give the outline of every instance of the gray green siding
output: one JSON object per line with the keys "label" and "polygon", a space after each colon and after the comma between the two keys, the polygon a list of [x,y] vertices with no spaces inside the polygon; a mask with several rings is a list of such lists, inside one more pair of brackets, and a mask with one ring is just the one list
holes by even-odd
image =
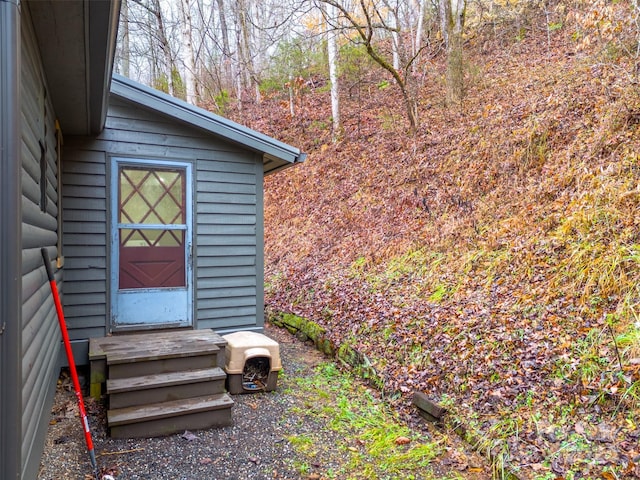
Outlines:
{"label": "gray green siding", "polygon": [[[97,151],[81,151],[72,147],[76,143],[71,136],[65,142],[62,177],[63,181],[63,248],[65,285],[64,310],[71,340],[82,342],[88,338],[104,336],[106,332],[107,292],[107,270],[106,259],[107,251],[106,174],[106,153]],[[79,354],[85,350],[78,348]]]}
{"label": "gray green siding", "polygon": [[207,160],[199,159],[197,166],[196,210],[197,232],[196,248],[197,304],[198,328],[212,328],[218,330],[263,327],[263,309],[258,297],[258,292],[262,292],[262,270],[260,260],[264,251],[259,247],[260,221],[262,213],[262,165],[255,156],[247,153],[214,152]]}
{"label": "gray green siding", "polygon": [[[47,95],[46,83],[42,73],[41,61],[27,9],[23,9],[22,19],[22,57],[21,74],[22,86],[21,99],[22,121],[21,129],[22,195],[22,339],[21,343],[22,401],[21,449],[22,461],[22,478],[36,478],[49,412],[59,370],[60,335],[55,310],[40,251],[40,247],[49,247],[51,259],[56,257],[58,201],[57,188],[57,145],[55,131],[55,115]],[[41,161],[43,147],[45,151],[44,165]],[[41,174],[43,164],[46,170],[45,178]],[[45,203],[41,188],[45,189]],[[61,279],[61,272],[57,273],[57,280]]]}
{"label": "gray green siding", "polygon": [[109,157],[114,156],[137,159],[190,162],[194,165],[194,220],[194,315],[196,328],[212,328],[219,331],[263,327],[262,194],[263,164],[261,155],[219,141],[208,132],[192,127],[123,99],[111,96],[105,130],[95,138],[80,137],[65,138],[63,177],[65,284],[64,305],[72,339],[79,340],[105,335],[109,326],[108,279],[110,275],[109,250],[109,227],[111,219],[108,209],[107,195],[110,176]]}

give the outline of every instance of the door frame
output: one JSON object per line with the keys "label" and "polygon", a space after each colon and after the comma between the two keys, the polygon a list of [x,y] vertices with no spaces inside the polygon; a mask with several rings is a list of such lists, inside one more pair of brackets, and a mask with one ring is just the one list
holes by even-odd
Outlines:
{"label": "door frame", "polygon": [[[182,327],[195,327],[194,302],[193,262],[194,242],[193,193],[193,166],[191,162],[180,160],[171,160],[135,157],[113,156],[110,160],[110,182],[109,189],[111,197],[109,204],[110,211],[108,228],[109,232],[109,263],[110,275],[108,329],[111,332],[130,330],[139,330],[162,329]],[[117,323],[115,320],[118,314],[117,298],[119,287],[119,230],[118,226],[119,198],[119,169],[120,165],[176,168],[185,169],[185,209],[186,219],[185,242],[185,266],[187,307],[187,317],[185,321],[165,323]]]}

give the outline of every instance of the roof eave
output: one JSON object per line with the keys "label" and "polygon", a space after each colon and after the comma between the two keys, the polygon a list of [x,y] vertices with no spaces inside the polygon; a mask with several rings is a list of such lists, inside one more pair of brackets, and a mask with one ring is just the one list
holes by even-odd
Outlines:
{"label": "roof eave", "polygon": [[83,135],[100,132],[104,126],[116,43],[120,5],[120,0],[69,0],[64,2],[24,1],[30,12],[38,45],[41,55],[49,95],[60,123],[65,134]]}
{"label": "roof eave", "polygon": [[[115,53],[121,0],[115,0],[111,2],[98,2],[94,0],[89,2],[90,10],[89,14],[90,24],[90,51],[93,55],[90,59],[89,80],[89,92],[97,91],[99,94],[89,96],[90,110],[90,131],[95,134],[101,132],[104,128],[106,120]],[[110,22],[104,23],[103,18],[108,18]]]}
{"label": "roof eave", "polygon": [[[114,75],[111,85],[111,94],[127,101],[133,102],[198,128],[232,143],[262,154],[265,161],[265,175],[303,161],[306,155],[296,148],[261,133],[161,92],[119,75]],[[273,164],[271,169],[266,167],[268,163]]]}
{"label": "roof eave", "polygon": [[279,162],[275,159],[267,155],[263,155],[263,161],[264,175],[270,175],[281,171],[289,168],[297,164],[305,161],[307,157],[307,153],[300,153],[297,159],[292,163],[285,163]]}

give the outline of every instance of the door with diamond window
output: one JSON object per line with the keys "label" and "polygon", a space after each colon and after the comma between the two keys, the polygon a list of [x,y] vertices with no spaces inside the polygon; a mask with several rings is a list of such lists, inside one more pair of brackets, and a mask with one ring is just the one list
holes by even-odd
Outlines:
{"label": "door with diamond window", "polygon": [[111,317],[112,328],[124,328],[169,327],[190,325],[192,321],[191,254],[191,172],[189,163],[134,161],[130,159],[113,158],[112,163],[112,220],[111,253],[112,263],[111,290],[112,294]]}

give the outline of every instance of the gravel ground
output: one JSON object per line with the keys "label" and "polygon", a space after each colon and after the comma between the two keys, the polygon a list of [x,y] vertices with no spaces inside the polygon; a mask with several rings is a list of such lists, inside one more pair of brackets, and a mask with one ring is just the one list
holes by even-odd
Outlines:
{"label": "gravel ground", "polygon": [[[103,474],[111,474],[116,480],[159,479],[175,480],[224,479],[324,479],[326,472],[338,470],[341,454],[331,446],[336,444],[338,433],[324,427],[322,419],[307,415],[302,416],[290,413],[297,406],[304,405],[305,400],[293,391],[293,378],[312,374],[314,367],[328,359],[307,343],[300,342],[285,331],[267,326],[266,334],[279,342],[281,358],[285,374],[279,377],[277,392],[233,396],[233,425],[225,428],[193,431],[160,438],[142,439],[112,439],[107,436],[105,410],[102,404],[85,399],[98,464]],[[64,372],[60,379],[52,412],[38,480],[76,479],[92,479],[90,462],[78,416],[76,401],[70,379]],[[489,472],[474,455],[463,451],[462,444],[452,445],[453,439],[449,435],[442,440],[447,444],[445,455],[433,469],[448,478],[489,478]],[[309,469],[302,475],[298,469],[302,461],[286,437],[320,432],[324,447]],[[434,478],[420,473],[415,471],[415,478]]]}

